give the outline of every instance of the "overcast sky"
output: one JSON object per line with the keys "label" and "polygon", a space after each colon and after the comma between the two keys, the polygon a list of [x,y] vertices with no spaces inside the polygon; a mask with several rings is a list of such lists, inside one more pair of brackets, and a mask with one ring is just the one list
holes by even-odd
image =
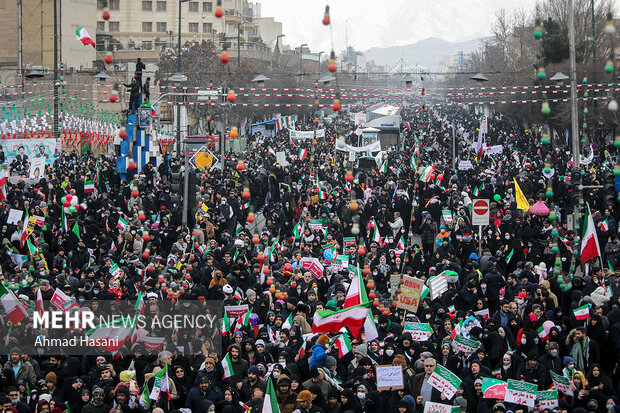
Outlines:
{"label": "overcast sky", "polygon": [[273,17],[283,24],[284,43],[296,48],[303,43],[309,44],[313,52],[331,50],[330,30],[333,31],[334,50],[338,53],[344,49],[346,37],[345,26],[348,26],[348,44],[359,50],[366,50],[372,47],[382,47],[411,44],[429,37],[435,37],[450,41],[468,40],[490,34],[490,27],[496,12],[502,9],[511,10],[516,8],[533,9],[536,0],[338,0],[329,1],[332,27],[321,25],[326,2],[317,0],[257,0],[261,3],[262,17]]}

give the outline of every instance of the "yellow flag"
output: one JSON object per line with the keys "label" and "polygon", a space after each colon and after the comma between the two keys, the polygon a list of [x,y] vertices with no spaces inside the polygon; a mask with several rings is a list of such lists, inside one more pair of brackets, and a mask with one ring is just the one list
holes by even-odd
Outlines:
{"label": "yellow flag", "polygon": [[517,204],[517,208],[524,211],[528,211],[530,207],[530,206],[527,200],[518,184],[515,177],[514,179],[513,177],[515,188],[515,196]]}

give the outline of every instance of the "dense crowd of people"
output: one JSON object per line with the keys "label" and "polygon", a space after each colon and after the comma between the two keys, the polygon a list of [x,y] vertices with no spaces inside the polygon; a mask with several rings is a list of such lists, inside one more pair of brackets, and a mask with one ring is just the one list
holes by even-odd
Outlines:
{"label": "dense crowd of people", "polygon": [[[611,203],[603,190],[584,189],[583,205],[576,201],[569,147],[563,137],[544,144],[538,129],[526,130],[499,114],[490,113],[485,145],[503,147],[498,153],[477,158],[474,147],[481,121],[476,113],[454,108],[430,109],[412,106],[402,110],[401,144],[384,149],[375,167],[361,168],[349,161],[349,153],[335,150],[336,139],[357,146],[353,122],[346,113],[321,121],[326,137],[291,141],[287,131],[249,137],[247,152],[227,158],[223,170],[199,174],[197,207],[190,212],[190,225],[182,226],[182,198],[172,190],[171,174],[183,169],[182,157],[168,155],[160,165],[149,165],[120,177],[113,157],[59,153],[41,180],[10,179],[0,214],[2,279],[32,317],[39,293],[47,306],[57,290],[91,310],[111,301],[126,309],[143,296],[146,313],[198,311],[200,303],[217,302],[229,306],[248,304],[251,315],[247,323],[238,319],[220,331],[147,332],[150,339],[129,340],[115,353],[98,348],[78,357],[68,348],[57,354],[42,354],[31,344],[40,333],[27,318],[14,325],[6,314],[1,316],[3,368],[0,372],[0,405],[5,413],[44,413],[244,412],[261,413],[272,384],[280,413],[423,412],[427,403],[449,404],[462,412],[525,412],[529,407],[482,396],[483,378],[518,380],[536,384],[540,392],[554,387],[553,373],[568,379],[570,391],[558,391],[558,403],[548,411],[618,412],[620,336],[620,247],[615,194]],[[349,269],[358,268],[371,298],[378,337],[367,341],[365,333],[346,333],[353,349],[347,352],[332,341],[338,334],[312,330],[316,312],[341,310],[356,272]],[[424,280],[451,270],[458,275],[438,297],[425,296],[414,314],[392,306],[397,293],[389,278],[406,274]],[[591,209],[602,254],[586,263],[580,261],[580,229],[568,228],[574,208],[587,204]],[[593,144],[594,157],[581,167],[583,185],[600,185],[615,153],[614,144]],[[403,389],[377,391],[376,366],[402,366]],[[439,364],[462,380],[451,398],[431,385],[430,377]],[[475,198],[490,199],[490,224],[480,230],[471,224],[471,203]],[[466,337],[481,344],[474,352],[455,351],[452,344],[462,320],[475,320]],[[41,218],[23,243],[25,221],[6,223],[11,210],[18,210]],[[414,340],[403,322],[429,323],[433,332],[426,341]],[[518,208],[516,181],[531,206],[540,200],[547,208],[546,214]],[[303,268],[301,260],[318,257],[324,269],[319,275]],[[468,165],[459,170],[452,159],[452,128],[457,129],[458,159]],[[340,268],[326,249],[348,257],[349,268]],[[73,212],[64,211],[68,195],[79,200]],[[25,173],[27,164],[12,164],[13,177]],[[577,319],[573,311],[587,305],[587,319]],[[284,151],[289,165],[278,164],[274,153]],[[167,370],[166,385],[159,385],[162,368]],[[231,371],[226,375],[224,359],[230,360]],[[150,398],[155,387],[162,389],[158,397]],[[94,191],[84,188],[92,180]],[[345,248],[345,239],[356,240]],[[85,334],[74,330],[68,336]]]}

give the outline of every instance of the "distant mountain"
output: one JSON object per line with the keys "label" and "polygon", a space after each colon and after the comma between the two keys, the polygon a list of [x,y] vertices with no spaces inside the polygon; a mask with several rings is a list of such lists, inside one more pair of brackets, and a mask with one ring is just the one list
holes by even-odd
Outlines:
{"label": "distant mountain", "polygon": [[448,56],[451,60],[453,56],[462,51],[466,54],[475,50],[479,47],[481,38],[477,38],[462,42],[450,42],[436,38],[428,38],[412,44],[401,46],[396,46],[384,48],[371,48],[365,52],[367,61],[372,61],[379,66],[383,65],[390,71],[394,71],[396,66],[400,71],[400,61],[402,56],[404,62],[402,67],[406,70],[408,65],[412,69],[417,65],[425,68],[430,71],[436,70],[443,59]]}

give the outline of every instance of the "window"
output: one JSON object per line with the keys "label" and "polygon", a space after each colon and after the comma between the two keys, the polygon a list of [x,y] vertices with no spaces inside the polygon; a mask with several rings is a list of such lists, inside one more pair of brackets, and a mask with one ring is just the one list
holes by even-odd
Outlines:
{"label": "window", "polygon": [[142,32],[151,32],[153,31],[153,27],[152,22],[143,22],[142,25]]}
{"label": "window", "polygon": [[96,30],[99,31],[105,31],[105,22],[103,21],[98,21]]}
{"label": "window", "polygon": [[142,49],[145,50],[152,50],[152,42],[150,41],[143,41],[142,44]]}
{"label": "window", "polygon": [[120,10],[120,0],[109,0],[109,9],[112,11],[116,11]]}
{"label": "window", "polygon": [[142,1],[142,11],[152,11],[152,1],[148,0],[149,1]]}
{"label": "window", "polygon": [[203,2],[203,13],[209,13],[213,11],[212,6],[212,2]]}
{"label": "window", "polygon": [[199,24],[197,23],[189,23],[189,32],[192,33],[197,33],[198,31]]}
{"label": "window", "polygon": [[167,2],[165,1],[157,1],[157,10],[158,12],[162,12],[167,11]]}
{"label": "window", "polygon": [[109,24],[109,31],[112,32],[119,32],[120,30],[120,22],[114,22],[110,21]]}
{"label": "window", "polygon": [[192,12],[198,12],[199,10],[199,3],[197,2],[189,2],[189,11]]}
{"label": "window", "polygon": [[166,32],[167,30],[167,23],[165,22],[158,22],[157,25],[157,32]]}
{"label": "window", "polygon": [[97,0],[97,10],[103,10],[106,6],[107,8],[107,0]]}
{"label": "window", "polygon": [[203,23],[203,33],[211,33],[213,27],[212,23]]}

